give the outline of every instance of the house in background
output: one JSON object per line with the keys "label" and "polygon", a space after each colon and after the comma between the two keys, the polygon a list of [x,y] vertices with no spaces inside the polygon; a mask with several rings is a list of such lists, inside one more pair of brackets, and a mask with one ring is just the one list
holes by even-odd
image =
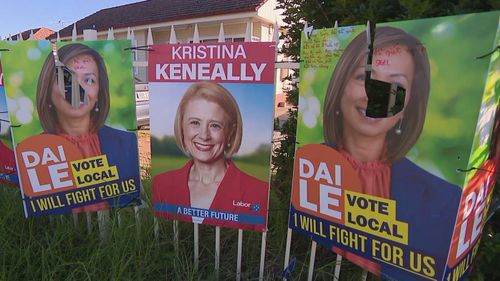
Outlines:
{"label": "house in background", "polygon": [[[97,39],[107,39],[108,28],[113,28],[115,39],[126,39],[129,28],[133,30],[137,46],[146,45],[149,28],[151,30],[154,44],[169,43],[171,28],[174,27],[177,43],[188,43],[193,41],[194,29],[197,24],[200,42],[217,42],[221,23],[223,23],[225,40],[231,42],[244,41],[248,23],[251,23],[251,41],[272,41],[274,30],[274,24],[282,25],[282,12],[276,9],[277,0],[148,0],[101,10],[76,22],[77,40],[83,40],[83,30],[90,29],[97,30]],[[74,27],[73,23],[59,31],[60,40],[71,40]],[[148,81],[146,67],[140,67],[136,74],[141,81]],[[137,61],[147,61],[147,52],[137,52]],[[277,83],[281,74],[277,73]]]}
{"label": "house in background", "polygon": [[9,40],[10,40],[14,41],[22,38],[24,40],[29,39],[32,33],[33,35],[33,40],[43,40],[48,38],[52,35],[55,34],[55,31],[44,27],[39,27],[41,28],[32,29],[24,31],[20,33],[14,35],[10,35],[10,36],[4,39]]}

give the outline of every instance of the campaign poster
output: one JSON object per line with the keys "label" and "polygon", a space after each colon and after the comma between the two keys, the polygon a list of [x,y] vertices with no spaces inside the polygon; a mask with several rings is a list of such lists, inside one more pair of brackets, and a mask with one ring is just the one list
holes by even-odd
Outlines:
{"label": "campaign poster", "polygon": [[17,186],[18,182],[15,158],[15,156],[13,151],[11,134],[10,131],[10,123],[8,113],[7,104],[7,100],[5,94],[3,83],[3,74],[1,64],[0,65],[0,183]]}
{"label": "campaign poster", "polygon": [[257,231],[267,230],[267,221],[274,98],[274,67],[275,43],[244,43],[166,44],[153,46],[154,51],[150,52],[149,75],[153,192],[153,207],[156,216],[201,224]]}
{"label": "campaign poster", "polygon": [[[494,117],[498,107],[498,81],[499,73],[498,52],[481,59],[476,58],[496,48],[498,40],[499,11],[475,14],[376,24],[368,36],[364,25],[315,30],[310,37],[302,36],[297,143],[289,222],[290,227],[374,274],[388,280],[464,280],[477,251],[477,246],[495,178],[497,138],[493,137]],[[385,117],[373,114],[385,106],[387,110]]]}
{"label": "campaign poster", "polygon": [[136,132],[134,84],[132,73],[132,54],[125,49],[131,46],[130,41],[111,41],[59,42],[55,45],[48,41],[25,41],[3,42],[1,47],[10,51],[2,53],[2,60],[8,104],[25,217],[56,214],[86,212],[140,204],[140,185],[137,138]]}
{"label": "campaign poster", "polygon": [[[479,243],[485,219],[487,218],[489,207],[491,203],[493,189],[496,184],[500,157],[500,85],[499,81],[500,75],[500,52],[491,53],[489,70],[484,88],[484,92],[478,118],[467,172],[456,223],[454,230],[446,271],[446,276],[450,275],[452,280],[464,280],[472,269],[479,247]],[[500,34],[497,32],[496,46],[500,45]]]}

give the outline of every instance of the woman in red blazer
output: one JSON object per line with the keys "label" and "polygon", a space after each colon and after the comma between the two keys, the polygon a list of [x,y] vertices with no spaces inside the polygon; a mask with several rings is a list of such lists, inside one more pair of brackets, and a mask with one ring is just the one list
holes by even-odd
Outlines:
{"label": "woman in red blazer", "polygon": [[264,231],[266,227],[268,200],[268,184],[241,171],[230,158],[239,150],[242,139],[242,121],[241,114],[235,99],[226,89],[217,83],[207,82],[199,82],[192,85],[183,97],[178,108],[174,128],[177,145],[184,153],[192,158],[180,169],[165,172],[154,177],[153,182],[153,204],[156,216],[182,220],[197,223],[259,231]]}

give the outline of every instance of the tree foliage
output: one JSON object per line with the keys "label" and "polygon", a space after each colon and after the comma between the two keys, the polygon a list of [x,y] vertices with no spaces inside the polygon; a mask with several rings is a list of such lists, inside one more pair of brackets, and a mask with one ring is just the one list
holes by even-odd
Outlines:
{"label": "tree foliage", "polygon": [[[353,0],[278,0],[278,8],[284,9],[284,31],[280,37],[285,43],[280,52],[294,61],[300,61],[300,55],[301,33],[306,22],[316,29],[333,27],[336,20],[340,26],[363,24],[368,20],[376,22],[385,22],[461,14],[494,10],[500,9],[500,0],[453,0],[449,1],[441,0],[373,0],[369,1]],[[293,171],[293,162],[296,140],[298,93],[297,87],[287,93],[287,102],[294,107],[289,112],[289,119],[280,129],[281,136],[274,152],[273,165],[276,173],[273,182],[273,186],[285,194],[289,195]],[[479,258],[472,276],[474,280],[500,280],[500,274],[497,267],[500,262],[500,248],[498,244],[500,237],[500,215],[496,214],[485,227]],[[286,79],[297,82],[300,73],[297,71]],[[497,185],[494,189],[496,196],[500,195],[500,189]],[[296,86],[296,82],[291,85]]]}

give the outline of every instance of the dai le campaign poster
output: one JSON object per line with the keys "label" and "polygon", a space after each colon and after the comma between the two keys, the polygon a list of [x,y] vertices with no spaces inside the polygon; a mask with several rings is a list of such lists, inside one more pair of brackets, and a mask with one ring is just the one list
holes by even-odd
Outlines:
{"label": "dai le campaign poster", "polygon": [[[477,251],[478,242],[494,184],[497,161],[497,129],[493,129],[495,114],[498,110],[498,83],[499,71],[498,52],[481,60],[476,57],[489,52],[498,45],[499,12],[476,14],[377,24],[374,30],[374,44],[371,67],[367,67],[368,61],[366,25],[315,30],[310,37],[302,36],[298,130],[289,226],[376,275],[388,280],[463,280],[467,275]],[[385,91],[385,97],[398,96],[400,87],[404,89],[403,107],[384,118],[368,117],[374,105],[374,90],[364,86],[381,82],[398,88],[398,92]]]}
{"label": "dai le campaign poster", "polygon": [[153,205],[156,216],[218,226],[263,231],[267,229],[267,220],[274,97],[274,66],[275,44],[269,43],[227,43],[156,45],[150,54],[149,75],[152,157],[153,193]]}
{"label": "dai le campaign poster", "polygon": [[59,43],[55,46],[48,41],[17,41],[1,43],[2,48],[9,49],[2,56],[6,93],[9,103],[9,112],[12,125],[24,210],[27,217],[40,215],[102,210],[107,208],[134,205],[139,202],[140,186],[136,133],[127,131],[135,129],[135,102],[132,72],[131,53],[123,50],[131,46],[130,41],[96,41]]}
{"label": "dai le campaign poster", "polygon": [[10,125],[7,106],[7,100],[5,94],[3,83],[3,74],[1,64],[0,65],[0,183],[5,183],[11,185],[17,185],[18,183],[16,165],[14,153],[12,147],[12,140],[10,130]]}

